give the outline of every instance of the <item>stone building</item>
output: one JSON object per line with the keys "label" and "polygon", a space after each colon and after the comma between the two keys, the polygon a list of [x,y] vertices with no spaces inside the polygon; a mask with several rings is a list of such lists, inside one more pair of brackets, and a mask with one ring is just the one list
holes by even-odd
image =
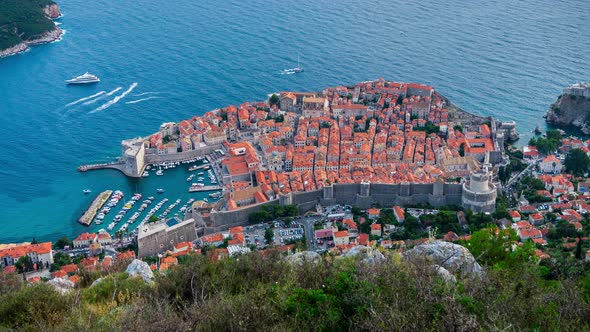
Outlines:
{"label": "stone building", "polygon": [[497,193],[497,189],[491,180],[492,176],[491,172],[485,168],[481,171],[471,173],[469,181],[466,181],[463,185],[462,200],[462,204],[466,209],[470,209],[474,212],[479,213],[481,212],[488,213],[494,212]]}
{"label": "stone building", "polygon": [[122,152],[125,171],[123,172],[126,174],[137,177],[142,174],[145,163],[144,159],[145,155],[145,144],[143,138],[135,138],[133,139],[123,140],[121,144],[122,148]]}
{"label": "stone building", "polygon": [[197,234],[195,226],[195,221],[193,218],[182,221],[176,217],[155,223],[150,223],[140,226],[138,236],[138,257],[153,256],[164,252],[168,250],[173,250],[175,244],[182,242],[194,242],[197,238]]}

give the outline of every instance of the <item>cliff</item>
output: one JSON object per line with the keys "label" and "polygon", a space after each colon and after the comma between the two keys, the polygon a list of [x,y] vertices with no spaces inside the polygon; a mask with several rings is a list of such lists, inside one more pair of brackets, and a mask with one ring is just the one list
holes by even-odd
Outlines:
{"label": "cliff", "polygon": [[575,95],[563,94],[551,105],[545,117],[548,123],[558,126],[573,126],[579,128],[584,134],[590,134],[590,98]]}
{"label": "cliff", "polygon": [[26,51],[32,45],[52,42],[59,39],[63,32],[52,20],[61,16],[61,12],[59,6],[52,1],[42,0],[0,0],[0,58],[12,55]]}

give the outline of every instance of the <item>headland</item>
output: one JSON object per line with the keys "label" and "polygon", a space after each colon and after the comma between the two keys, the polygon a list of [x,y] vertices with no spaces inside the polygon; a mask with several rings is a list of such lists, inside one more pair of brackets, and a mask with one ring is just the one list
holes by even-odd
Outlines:
{"label": "headland", "polygon": [[590,134],[590,83],[577,83],[563,89],[563,93],[558,98],[550,107],[545,117],[547,122],[557,126],[572,126],[580,129],[585,134]]}
{"label": "headland", "polygon": [[[496,167],[508,163],[504,153],[504,142],[518,138],[514,122],[502,122],[468,113],[456,106],[430,86],[420,84],[395,82],[380,79],[349,86],[330,87],[318,92],[281,92],[269,95],[267,101],[247,102],[211,111],[177,123],[169,122],[161,125],[159,131],[149,136],[122,141],[122,156],[115,167],[128,176],[141,177],[149,166],[207,158],[223,192],[221,199],[213,203],[196,202],[191,216],[208,233],[247,222],[249,215],[269,205],[295,205],[302,212],[316,208],[316,204],[348,204],[365,208],[375,204],[379,205],[422,203],[435,206],[448,205],[463,206],[478,212],[494,211],[498,186],[491,179]],[[99,169],[100,166],[80,169]]]}
{"label": "headland", "polygon": [[35,45],[52,42],[58,40],[64,32],[52,21],[62,16],[58,4],[50,0],[22,0],[18,1],[10,0],[0,0],[0,12],[2,18],[0,21],[0,58],[13,55],[27,51],[31,45]]}

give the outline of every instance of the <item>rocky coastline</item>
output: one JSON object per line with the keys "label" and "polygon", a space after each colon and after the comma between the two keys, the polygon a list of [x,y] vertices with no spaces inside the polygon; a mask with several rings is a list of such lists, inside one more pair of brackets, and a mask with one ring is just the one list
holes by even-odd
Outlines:
{"label": "rocky coastline", "polygon": [[556,126],[568,127],[569,126],[578,128],[585,134],[590,134],[590,97],[586,97],[573,94],[564,93],[553,103],[550,106],[545,116],[546,122]]}
{"label": "rocky coastline", "polygon": [[[22,53],[27,51],[31,45],[36,45],[48,43],[55,41],[60,39],[63,34],[63,30],[56,25],[54,25],[54,29],[50,31],[47,31],[36,37],[31,39],[25,40],[17,44],[6,49],[0,50],[0,58],[2,58]],[[55,19],[60,18],[62,14],[58,5],[54,3],[43,8],[43,11],[47,17],[51,19]]]}

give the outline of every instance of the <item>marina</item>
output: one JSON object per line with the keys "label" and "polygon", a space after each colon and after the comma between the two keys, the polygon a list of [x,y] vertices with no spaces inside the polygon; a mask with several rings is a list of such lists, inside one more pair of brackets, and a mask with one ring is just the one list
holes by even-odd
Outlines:
{"label": "marina", "polygon": [[97,213],[107,201],[112,194],[112,190],[107,190],[102,192],[95,198],[90,206],[82,216],[77,221],[82,224],[87,226],[91,224],[93,220]]}

